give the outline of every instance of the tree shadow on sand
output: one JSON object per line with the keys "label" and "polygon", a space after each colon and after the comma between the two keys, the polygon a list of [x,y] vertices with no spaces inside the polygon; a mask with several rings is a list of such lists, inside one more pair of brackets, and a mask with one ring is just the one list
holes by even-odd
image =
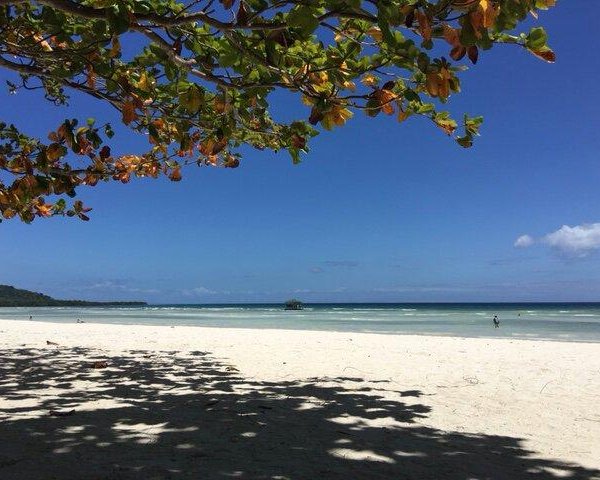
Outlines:
{"label": "tree shadow on sand", "polygon": [[[417,403],[421,391],[390,392],[384,382],[363,382],[360,377],[264,382],[242,377],[235,369],[204,352],[167,352],[133,351],[115,357],[102,351],[79,348],[65,349],[22,349],[0,351],[0,396],[7,406],[0,410],[0,476],[3,480],[36,479],[120,480],[133,479],[415,479],[469,480],[474,479],[600,479],[600,472],[576,465],[534,457],[519,438],[437,431],[414,423],[429,413],[429,407]],[[94,368],[96,361],[107,361],[108,368]],[[354,381],[352,389],[344,385]]]}

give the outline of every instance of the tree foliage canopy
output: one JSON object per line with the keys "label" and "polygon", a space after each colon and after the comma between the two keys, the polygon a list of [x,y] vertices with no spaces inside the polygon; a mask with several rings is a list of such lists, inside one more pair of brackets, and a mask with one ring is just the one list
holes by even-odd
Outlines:
{"label": "tree foliage canopy", "polygon": [[[7,122],[0,122],[0,212],[3,218],[17,217],[28,223],[35,218],[66,214],[87,220],[87,210],[79,200],[69,204],[65,196],[74,197],[78,187],[112,179],[127,183],[132,176],[157,178],[162,173],[174,181],[181,180],[181,166],[191,164],[236,168],[240,161],[239,147],[246,144],[258,149],[287,150],[296,163],[319,128],[327,130],[344,125],[358,110],[369,116],[390,115],[402,122],[415,115],[423,116],[465,148],[471,146],[483,119],[466,116],[457,122],[442,106],[460,89],[459,75],[485,51],[500,43],[522,47],[543,60],[554,62],[554,54],[547,45],[545,30],[539,26],[521,34],[515,29],[526,17],[555,5],[553,0],[57,0],[0,1],[0,67],[16,72],[7,83],[12,92],[42,88],[46,99],[56,104],[66,104],[73,90],[115,107],[125,125],[148,136],[148,151],[113,157],[108,143],[114,134],[109,123],[67,119],[44,139],[33,138]],[[270,114],[269,95],[277,90],[289,92],[306,105],[305,117],[289,123],[280,123]]]}
{"label": "tree foliage canopy", "polygon": [[78,300],[61,300],[55,299],[47,295],[22,289],[18,289],[12,286],[4,285],[0,285],[0,307],[30,307],[53,306],[67,306],[78,307],[101,306],[140,306],[147,305],[146,302],[93,302]]}

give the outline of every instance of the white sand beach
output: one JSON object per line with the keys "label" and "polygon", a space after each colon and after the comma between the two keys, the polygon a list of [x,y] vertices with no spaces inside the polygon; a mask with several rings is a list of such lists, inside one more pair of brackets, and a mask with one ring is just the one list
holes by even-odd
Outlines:
{"label": "white sand beach", "polygon": [[600,479],[600,344],[325,332],[90,324],[66,324],[3,320],[0,324],[0,476],[1,480],[40,479],[410,479]]}

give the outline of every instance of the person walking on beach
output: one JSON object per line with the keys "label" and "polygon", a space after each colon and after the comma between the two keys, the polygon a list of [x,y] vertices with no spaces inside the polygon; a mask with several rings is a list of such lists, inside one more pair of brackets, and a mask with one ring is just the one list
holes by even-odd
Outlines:
{"label": "person walking on beach", "polygon": [[500,324],[500,322],[497,315],[494,315],[493,320],[494,328],[499,328]]}

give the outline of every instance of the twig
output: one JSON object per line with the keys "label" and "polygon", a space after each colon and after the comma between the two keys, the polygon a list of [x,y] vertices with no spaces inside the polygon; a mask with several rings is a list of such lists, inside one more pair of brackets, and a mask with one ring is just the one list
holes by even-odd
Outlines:
{"label": "twig", "polygon": [[552,383],[553,382],[552,380],[547,382],[546,381],[546,385],[545,383],[544,385],[541,389],[539,393],[541,394],[548,384]]}

